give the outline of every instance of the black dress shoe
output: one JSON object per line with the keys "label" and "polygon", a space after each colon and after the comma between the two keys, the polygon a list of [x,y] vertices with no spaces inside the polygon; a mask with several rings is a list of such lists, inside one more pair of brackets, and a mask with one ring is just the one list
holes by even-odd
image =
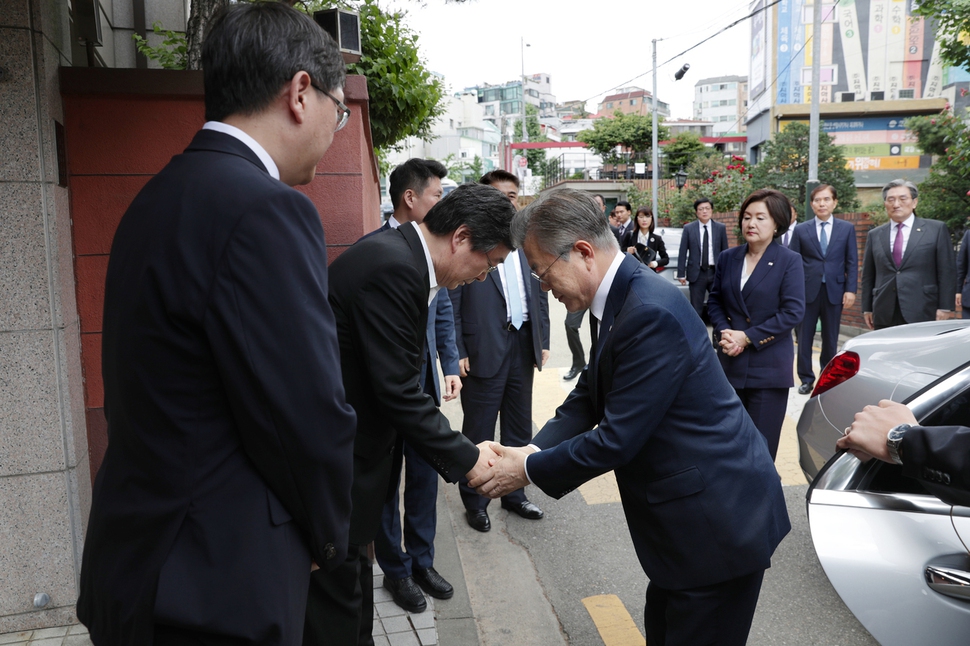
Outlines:
{"label": "black dress shoe", "polygon": [[418,613],[425,611],[427,607],[427,603],[420,589],[412,576],[401,579],[393,579],[385,575],[383,585],[391,594],[395,603],[402,608],[409,612]]}
{"label": "black dress shoe", "polygon": [[489,517],[486,510],[466,510],[466,516],[468,524],[474,529],[481,532],[488,532],[491,528]]}
{"label": "black dress shoe", "polygon": [[572,367],[563,377],[564,380],[569,381],[577,377],[582,371],[584,367],[575,368],[577,367]]}
{"label": "black dress shoe", "polygon": [[452,598],[454,591],[453,586],[449,583],[432,567],[425,570],[415,569],[413,572],[413,578],[424,591],[431,596],[438,599],[448,599]]}
{"label": "black dress shoe", "polygon": [[811,393],[813,388],[813,383],[802,383],[798,389],[798,393],[802,395],[807,395]]}
{"label": "black dress shoe", "polygon": [[503,500],[501,507],[517,514],[523,518],[535,520],[543,518],[544,512],[533,503],[527,500],[520,503],[508,503]]}

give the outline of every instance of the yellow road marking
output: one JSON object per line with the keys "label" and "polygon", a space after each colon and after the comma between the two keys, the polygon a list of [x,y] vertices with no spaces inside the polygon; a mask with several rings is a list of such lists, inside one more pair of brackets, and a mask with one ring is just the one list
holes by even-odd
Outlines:
{"label": "yellow road marking", "polygon": [[598,595],[581,599],[583,603],[595,624],[605,646],[644,646],[646,641],[620,599],[615,595]]}

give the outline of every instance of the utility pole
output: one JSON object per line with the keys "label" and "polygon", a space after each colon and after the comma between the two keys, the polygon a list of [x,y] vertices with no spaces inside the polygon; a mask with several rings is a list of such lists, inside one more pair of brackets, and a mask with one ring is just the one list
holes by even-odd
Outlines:
{"label": "utility pole", "polygon": [[[522,111],[523,115],[522,124],[522,142],[528,142],[526,102],[526,80],[524,72],[524,47],[531,46],[524,43],[524,37],[520,37],[521,51],[521,81],[522,103]],[[526,153],[523,150],[523,155]]]}
{"label": "utility pole", "polygon": [[653,73],[652,90],[652,179],[651,183],[652,205],[652,210],[655,223],[659,217],[658,204],[659,160],[658,147],[658,118],[657,87],[657,39],[652,39],[652,69]]}
{"label": "utility pole", "polygon": [[810,116],[810,141],[808,179],[806,185],[806,192],[804,218],[808,219],[810,214],[814,215],[811,205],[811,191],[819,185],[818,174],[819,130],[820,74],[822,1],[823,0],[814,0],[813,9],[812,56],[812,82]]}

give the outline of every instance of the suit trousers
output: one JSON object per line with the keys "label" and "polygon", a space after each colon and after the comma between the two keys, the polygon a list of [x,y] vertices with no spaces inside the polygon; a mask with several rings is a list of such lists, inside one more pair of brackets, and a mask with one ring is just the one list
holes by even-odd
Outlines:
{"label": "suit trousers", "polygon": [[781,429],[784,421],[788,400],[789,388],[736,388],[735,391],[755,425],[767,441],[770,455],[773,461],[776,456],[778,448]]}
{"label": "suit trousers", "polygon": [[586,364],[586,357],[580,337],[580,330],[583,318],[587,311],[586,309],[576,312],[567,312],[565,319],[565,328],[567,343],[572,356],[572,368],[581,370]]}
{"label": "suit trousers", "polygon": [[159,624],[155,624],[153,634],[153,646],[254,646],[258,643],[246,639],[215,634],[184,628]]}
{"label": "suit trousers", "polygon": [[644,620],[646,631],[646,643],[650,646],[745,646],[762,585],[764,569],[753,573],[713,585],[683,590],[667,590],[651,582],[647,586]]}
{"label": "suit trousers", "polygon": [[[531,322],[526,322],[519,330],[507,332],[503,361],[498,371],[493,377],[483,378],[474,376],[475,365],[470,366],[471,374],[462,379],[461,401],[463,412],[462,432],[474,445],[487,440],[494,440],[496,420],[500,417],[500,443],[507,446],[525,446],[531,441],[533,428],[532,413],[532,398],[535,360],[532,337]],[[465,484],[460,484],[460,492],[465,508],[469,510],[485,510],[491,499],[480,495]],[[503,497],[503,501],[516,504],[526,501],[524,490],[520,489]]]}
{"label": "suit trousers", "polygon": [[798,341],[797,373],[801,382],[805,384],[813,384],[815,377],[812,362],[812,347],[815,336],[816,323],[821,319],[821,344],[820,367],[824,368],[837,352],[842,307],[841,303],[834,305],[830,303],[823,287],[812,302],[807,302],[804,317],[800,325],[796,328]]}
{"label": "suit trousers", "polygon": [[402,579],[412,575],[414,569],[424,570],[433,566],[434,554],[434,541],[436,530],[436,504],[439,474],[405,441],[403,450],[404,458],[404,513],[403,530],[404,550],[401,549],[402,527],[400,508],[399,486],[395,488],[392,496],[384,506],[381,530],[375,540],[375,549],[377,560],[386,576],[392,579]]}
{"label": "suit trousers", "polygon": [[[367,643],[372,631],[373,617],[373,577],[366,546],[350,544],[346,560],[331,571],[320,569],[311,574],[303,639],[303,646],[355,646]],[[361,575],[370,571],[370,576]]]}
{"label": "suit trousers", "polygon": [[706,297],[713,283],[715,274],[715,269],[712,265],[706,268],[701,267],[699,271],[697,280],[689,283],[689,292],[691,304],[699,316],[704,319],[703,315],[705,302]]}

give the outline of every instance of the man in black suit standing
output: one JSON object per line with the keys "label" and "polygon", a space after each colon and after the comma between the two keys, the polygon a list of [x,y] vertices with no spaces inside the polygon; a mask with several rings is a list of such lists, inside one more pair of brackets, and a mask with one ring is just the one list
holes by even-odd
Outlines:
{"label": "man in black suit standing", "polygon": [[357,411],[358,423],[354,447],[352,501],[348,557],[329,573],[319,569],[311,579],[304,644],[316,646],[320,644],[357,645],[361,617],[372,614],[361,594],[359,551],[378,535],[384,507],[398,484],[401,465],[401,441],[405,441],[450,483],[466,479],[483,471],[491,454],[482,451],[454,429],[420,385],[429,307],[438,290],[486,279],[510,253],[509,222],[516,211],[507,198],[490,187],[464,184],[432,207],[420,224],[412,222],[361,240],[341,254],[330,267],[330,301],[336,319],[342,374],[348,402]]}
{"label": "man in black suit standing", "polygon": [[703,316],[706,297],[714,278],[716,261],[719,254],[728,247],[726,232],[726,227],[722,224],[712,220],[713,210],[712,202],[705,197],[693,202],[697,219],[684,227],[679,249],[678,264],[676,275],[682,285],[689,283],[689,291],[691,304],[699,316]]}
{"label": "man in black suit standing", "polygon": [[342,562],[347,552],[355,416],[344,395],[333,311],[327,301],[327,263],[323,228],[312,202],[290,186],[311,182],[317,164],[350,113],[342,103],[345,70],[337,45],[309,17],[278,2],[230,5],[215,17],[203,47],[206,123],[183,154],[174,157],[140,192],[119,224],[112,247],[106,281],[102,352],[109,445],[96,479],[85,545],[77,613],[97,645],[171,644],[300,644],[312,562],[327,570]]}
{"label": "man in black suit standing", "polygon": [[948,319],[955,305],[954,288],[956,281],[955,258],[948,231],[944,223],[915,216],[918,199],[918,188],[908,180],[898,179],[888,183],[882,190],[885,205],[890,221],[870,231],[867,237],[863,263],[862,290],[862,306],[864,319],[870,330],[917,322]]}
{"label": "man in black suit standing", "polygon": [[618,224],[614,233],[621,249],[625,249],[630,245],[628,240],[634,229],[633,223],[631,218],[632,214],[632,208],[628,201],[618,201],[614,210]]}
{"label": "man in black suit standing", "polygon": [[962,307],[962,318],[970,318],[970,229],[964,233],[957,258],[957,285],[955,297],[956,301],[956,306]]}
{"label": "man in black suit standing", "polygon": [[812,348],[817,322],[821,320],[822,345],[819,365],[824,368],[834,356],[837,350],[842,309],[854,305],[858,273],[858,260],[857,241],[854,226],[832,216],[837,204],[835,187],[822,183],[811,192],[811,203],[816,217],[798,225],[795,229],[790,245],[791,250],[801,254],[805,278],[805,314],[799,327],[797,369],[801,384],[798,390],[799,394],[810,394],[815,378],[812,363]]}
{"label": "man in black suit standing", "polygon": [[[547,295],[530,275],[524,255],[520,250],[511,253],[499,270],[482,282],[465,285],[452,292],[457,340],[463,386],[461,401],[463,413],[462,433],[475,444],[494,439],[496,420],[500,420],[500,435],[505,444],[515,446],[527,444],[532,435],[532,396],[535,367],[542,368],[549,355],[550,328]],[[487,509],[489,500],[463,484],[460,489],[469,526],[486,533],[491,527]],[[543,518],[542,510],[526,498],[524,491],[517,491],[502,499],[502,507],[528,519]],[[491,185],[513,200],[517,188],[516,177],[504,171],[492,171],[481,178],[481,183]]]}
{"label": "man in black suit standing", "polygon": [[[383,584],[398,605],[410,612],[422,612],[428,607],[421,590],[436,598],[447,599],[453,596],[453,587],[433,568],[438,474],[408,443],[404,441],[404,519],[402,523],[397,486],[384,507],[381,529],[375,541],[376,558],[384,574]],[[452,305],[447,290],[439,290],[431,303],[426,330],[425,347],[420,382],[424,392],[432,397],[436,405],[456,398],[461,389]],[[447,176],[447,170],[439,161],[414,158],[396,167],[389,176],[389,192],[395,211],[377,233],[398,227],[409,222],[422,223],[429,210],[442,198],[441,180]],[[444,378],[444,391],[439,386],[436,363],[440,357]],[[369,631],[371,627],[368,622],[362,620],[362,628]]]}
{"label": "man in black suit standing", "polygon": [[613,470],[637,555],[649,581],[644,618],[647,644],[744,646],[772,551],[790,529],[782,487],[764,439],[751,420],[719,365],[704,326],[675,287],[630,255],[623,253],[588,197],[581,191],[565,189],[548,192],[513,219],[513,241],[524,250],[545,291],[550,289],[569,311],[588,307],[595,340],[589,363],[572,392],[526,448],[491,447],[501,456],[485,475],[468,483],[493,498],[531,483],[558,499],[599,475]]}

